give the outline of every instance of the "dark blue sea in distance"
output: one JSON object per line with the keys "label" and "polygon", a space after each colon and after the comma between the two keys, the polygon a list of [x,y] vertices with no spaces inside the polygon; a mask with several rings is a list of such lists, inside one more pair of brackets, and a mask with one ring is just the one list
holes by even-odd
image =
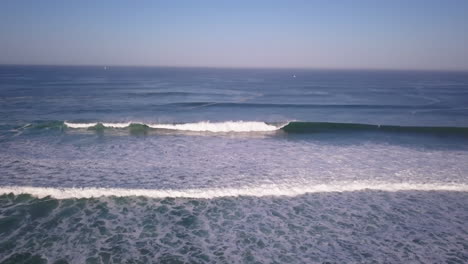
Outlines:
{"label": "dark blue sea in distance", "polygon": [[468,72],[241,69],[127,67],[0,66],[0,263],[468,263]]}

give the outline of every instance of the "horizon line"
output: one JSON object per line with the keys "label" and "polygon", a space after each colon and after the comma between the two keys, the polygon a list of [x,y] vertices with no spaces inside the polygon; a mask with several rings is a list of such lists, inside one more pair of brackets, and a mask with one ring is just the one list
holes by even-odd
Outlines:
{"label": "horizon line", "polygon": [[49,67],[106,67],[108,68],[113,67],[122,68],[126,67],[131,68],[131,67],[138,68],[164,68],[207,69],[236,69],[277,70],[299,70],[322,71],[393,71],[436,72],[453,72],[468,73],[468,69],[447,69],[425,68],[350,68],[342,67],[344,68],[336,67],[291,67],[259,66],[214,66],[192,65],[148,65],[126,64],[117,64],[113,65],[105,64],[59,64],[21,63],[0,63],[0,67],[11,66],[26,66]]}

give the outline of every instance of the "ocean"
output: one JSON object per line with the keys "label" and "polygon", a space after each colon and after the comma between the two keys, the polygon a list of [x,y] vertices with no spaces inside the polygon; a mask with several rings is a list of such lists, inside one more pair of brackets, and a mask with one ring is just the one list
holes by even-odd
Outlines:
{"label": "ocean", "polygon": [[468,263],[468,72],[329,70],[63,66],[0,66],[0,263],[450,263]]}

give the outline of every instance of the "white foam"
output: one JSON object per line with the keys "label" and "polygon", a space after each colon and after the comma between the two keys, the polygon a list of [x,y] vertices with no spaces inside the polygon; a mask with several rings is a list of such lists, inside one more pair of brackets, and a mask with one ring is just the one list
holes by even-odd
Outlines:
{"label": "white foam", "polygon": [[0,187],[0,194],[7,194],[12,193],[16,195],[23,194],[28,194],[40,198],[48,196],[59,199],[78,198],[86,198],[108,196],[126,197],[133,196],[143,196],[153,198],[165,198],[169,197],[178,198],[192,198],[207,199],[221,197],[228,197],[249,196],[254,197],[277,196],[296,196],[311,193],[350,192],[364,191],[368,190],[393,192],[402,191],[439,191],[462,192],[468,192],[468,184],[434,184],[412,183],[380,183],[358,182],[340,182],[342,183],[312,185],[308,186],[302,185],[289,186],[285,185],[263,185],[255,187],[233,188],[220,188],[175,190],[167,189],[162,190],[154,189],[135,189],[113,188],[97,188],[93,187],[85,188],[63,188],[41,187],[19,186],[6,186]]}
{"label": "white foam", "polygon": [[65,120],[64,124],[69,127],[72,128],[87,128],[92,127],[97,125],[99,123],[70,123],[66,121]]}
{"label": "white foam", "polygon": [[174,130],[190,131],[199,132],[265,132],[279,130],[277,129],[281,128],[276,126],[267,124],[263,122],[243,121],[212,122],[206,121],[202,122],[193,123],[177,124],[148,124],[149,127],[154,128]]}
{"label": "white foam", "polygon": [[64,124],[69,127],[72,128],[87,128],[96,126],[97,124],[101,124],[105,127],[114,128],[124,128],[130,126],[131,122],[121,123],[96,123],[98,122],[92,123],[70,123],[66,121],[65,120]]}
{"label": "white foam", "polygon": [[[205,132],[263,132],[274,131],[280,129],[288,124],[288,123],[279,126],[269,125],[264,122],[246,121],[235,121],[217,122],[203,121],[195,123],[171,124],[156,124],[134,123],[137,124],[145,125],[151,128],[159,129],[178,130],[182,131]],[[104,127],[113,128],[125,128],[131,125],[133,122],[115,123],[102,123],[98,122],[90,123],[72,123],[65,121],[64,124],[71,128],[89,128],[101,123]]]}
{"label": "white foam", "polygon": [[131,122],[128,122],[124,123],[103,123],[101,124],[105,127],[114,128],[124,128],[130,126]]}

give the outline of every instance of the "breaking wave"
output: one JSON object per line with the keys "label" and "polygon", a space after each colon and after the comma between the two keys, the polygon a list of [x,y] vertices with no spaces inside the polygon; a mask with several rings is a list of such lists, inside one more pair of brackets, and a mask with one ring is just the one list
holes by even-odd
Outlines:
{"label": "breaking wave", "polygon": [[93,130],[114,129],[129,129],[133,131],[145,131],[154,130],[198,132],[223,133],[240,132],[246,133],[251,132],[269,132],[280,131],[288,133],[330,133],[367,132],[413,133],[426,134],[468,136],[468,127],[421,126],[378,125],[374,124],[348,123],[316,122],[310,122],[292,121],[271,123],[256,121],[235,121],[215,122],[205,121],[189,123],[152,123],[130,122],[91,122],[85,123],[64,121],[51,121],[46,123],[42,122],[22,127],[22,129],[39,128],[37,129],[52,128],[87,129]]}
{"label": "breaking wave", "polygon": [[363,191],[367,190],[392,192],[403,191],[439,191],[468,192],[468,185],[464,184],[436,183],[427,184],[423,183],[402,183],[368,182],[342,182],[336,183],[310,185],[263,185],[252,187],[230,188],[183,189],[179,190],[171,189],[136,189],[114,188],[100,188],[96,187],[76,188],[40,187],[20,186],[6,186],[0,187],[0,194],[7,194],[12,193],[16,195],[23,194],[29,194],[40,198],[49,196],[57,199],[80,198],[86,198],[108,196],[124,197],[135,196],[141,196],[153,198],[187,198],[208,199],[222,197],[232,197],[245,196],[254,197],[277,196],[297,196],[309,193],[352,192]]}
{"label": "breaking wave", "polygon": [[187,131],[204,132],[204,131],[209,132],[260,132],[273,131],[277,130],[282,127],[279,127],[261,122],[228,121],[228,122],[213,123],[209,122],[188,123],[182,124],[147,124],[151,128],[177,130]]}
{"label": "breaking wave", "polygon": [[206,121],[194,123],[172,124],[155,124],[133,123],[129,122],[125,123],[73,123],[65,121],[64,124],[70,128],[90,128],[100,126],[107,128],[124,128],[132,126],[144,126],[155,129],[178,130],[183,131],[206,132],[261,132],[274,131],[279,129],[282,127],[264,123],[266,122],[242,121],[212,122]]}
{"label": "breaking wave", "polygon": [[74,128],[88,128],[96,126],[99,123],[70,123],[66,121],[64,123],[67,127]]}

